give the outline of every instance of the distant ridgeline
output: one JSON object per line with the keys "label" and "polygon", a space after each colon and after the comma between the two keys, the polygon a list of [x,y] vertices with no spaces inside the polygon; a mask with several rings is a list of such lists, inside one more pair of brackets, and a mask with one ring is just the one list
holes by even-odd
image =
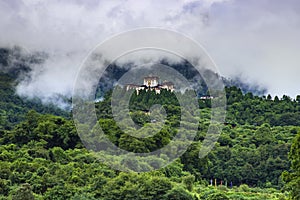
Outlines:
{"label": "distant ridgeline", "polygon": [[[162,59],[159,64],[165,65],[170,67],[174,69],[186,78],[191,84],[193,88],[197,93],[199,97],[204,97],[209,96],[208,88],[202,76],[209,77],[213,77],[220,78],[224,83],[224,85],[228,87],[235,86],[239,87],[243,93],[251,92],[255,95],[261,96],[266,94],[266,89],[254,84],[249,84],[244,82],[238,78],[229,79],[221,76],[210,70],[206,70],[202,72],[204,74],[200,74],[190,63],[186,61],[179,63],[170,63],[166,60]],[[96,92],[96,99],[103,97],[106,92],[112,89],[116,82],[135,65],[131,63],[124,64],[121,66],[114,63],[107,67],[106,71],[105,76],[101,77],[99,81],[99,86]],[[161,88],[170,89],[173,83],[171,82],[166,82],[158,83],[157,87],[151,85],[152,89],[159,91]],[[148,82],[144,80],[144,84],[129,84],[127,88],[130,89],[140,89],[145,88],[145,86],[149,87]],[[153,79],[151,84],[155,84],[155,79],[160,77],[148,75],[150,76],[148,78]],[[174,90],[175,88],[171,89]]]}
{"label": "distant ridgeline", "polygon": [[24,52],[24,50],[18,47],[14,47],[10,49],[6,48],[0,48],[0,73],[5,74],[11,78],[15,79],[20,78],[20,74],[24,75],[32,70],[30,68],[29,65],[32,64],[42,64],[47,57],[46,54],[38,52],[31,54]]}
{"label": "distant ridgeline", "polygon": [[[262,96],[264,91],[255,86],[250,86],[238,80],[233,81],[221,77],[226,86],[231,86],[226,88],[228,109],[227,107],[227,119],[228,123],[241,124],[250,124],[259,125],[265,122],[275,125],[300,125],[300,105],[300,97],[295,100],[293,100],[287,96],[279,97]],[[28,110],[33,109],[41,113],[50,113],[58,115],[69,116],[69,111],[63,111],[54,105],[43,105],[40,99],[27,100],[15,94],[15,86],[20,78],[24,77],[30,70],[29,65],[33,63],[38,64],[43,63],[47,56],[42,53],[28,55],[21,51],[18,47],[10,49],[0,48],[0,93],[1,97],[0,102],[0,114],[1,112],[0,127],[10,128],[24,118],[24,114],[28,112]],[[197,70],[187,62],[174,64],[170,64],[165,60],[161,60],[161,64],[167,65],[176,70],[192,83],[197,83],[194,86],[198,93],[199,97],[199,104],[200,108],[210,107],[210,98],[207,92],[207,87]],[[133,64],[131,63],[121,66],[112,63],[106,70],[106,76],[102,77],[100,81],[96,96],[106,98],[104,94],[112,89],[113,85],[127,72]],[[145,81],[137,86],[127,86],[128,88],[150,88],[154,91],[161,91],[161,89],[167,89],[173,91],[177,87],[168,82],[159,82],[158,77],[143,80]],[[207,70],[205,76],[217,76],[214,72]],[[241,87],[230,87],[236,85]],[[106,96],[110,96],[109,92]],[[141,96],[139,99],[144,98]],[[260,96],[255,95],[260,94]]]}
{"label": "distant ridgeline", "polygon": [[[10,77],[14,79],[21,79],[25,77],[31,70],[29,65],[34,64],[42,64],[48,57],[46,53],[40,52],[36,52],[29,54],[25,52],[21,48],[17,47],[9,48],[0,48],[0,72],[5,74]],[[159,64],[165,65],[170,67],[174,69],[184,76],[187,80],[191,82],[199,97],[203,96],[207,96],[208,92],[207,86],[205,82],[199,73],[189,62],[185,61],[178,63],[170,63],[167,59],[162,59]],[[121,66],[113,63],[107,67],[106,71],[106,75],[101,78],[99,82],[99,86],[96,93],[96,98],[100,98],[104,96],[105,92],[111,90],[116,82],[127,72],[135,65],[132,63],[128,63]],[[238,78],[230,79],[222,77],[218,75],[214,72],[209,70],[205,70],[203,75],[207,77],[215,76],[219,76],[223,81],[225,86],[235,86],[240,87],[243,93],[251,92],[255,95],[263,96],[266,92],[265,89],[253,84],[249,84],[244,82]],[[167,86],[166,85],[171,83],[164,82],[166,83],[162,83],[163,88],[171,87],[171,85]],[[142,84],[148,86],[149,85],[146,83]]]}
{"label": "distant ridgeline", "polygon": [[39,53],[32,55],[25,54],[20,48],[15,47],[14,49],[8,49],[0,48],[0,114],[0,129],[10,129],[21,121],[25,119],[25,115],[32,109],[40,113],[46,113],[63,116],[69,118],[70,115],[68,111],[61,110],[56,106],[52,104],[44,105],[39,98],[32,99],[26,99],[21,97],[17,95],[15,91],[15,87],[20,79],[22,79],[27,73],[31,71],[29,64],[35,63],[36,64],[42,63],[44,58],[43,54],[39,54]]}

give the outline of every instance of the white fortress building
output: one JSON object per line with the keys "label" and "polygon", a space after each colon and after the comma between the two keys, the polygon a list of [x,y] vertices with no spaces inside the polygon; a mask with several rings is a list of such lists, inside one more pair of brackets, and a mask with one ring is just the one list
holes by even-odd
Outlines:
{"label": "white fortress building", "polygon": [[156,93],[159,94],[161,89],[166,89],[172,92],[174,91],[174,85],[172,82],[168,81],[164,81],[161,83],[160,84],[159,77],[155,76],[146,76],[148,77],[144,77],[144,80],[143,85],[129,84],[126,85],[126,89],[127,91],[131,89],[135,89],[137,91],[137,95],[140,90],[147,90],[145,91],[151,90],[155,90]]}
{"label": "white fortress building", "polygon": [[149,87],[154,87],[159,85],[159,77],[155,76],[146,76],[148,77],[144,77],[144,84],[142,85],[145,85]]}

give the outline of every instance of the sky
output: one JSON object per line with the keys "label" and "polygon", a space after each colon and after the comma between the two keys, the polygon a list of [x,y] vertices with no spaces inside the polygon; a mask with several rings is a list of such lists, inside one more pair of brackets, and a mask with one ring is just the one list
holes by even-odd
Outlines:
{"label": "sky", "polygon": [[287,94],[293,98],[300,93],[300,88],[298,83],[300,72],[300,0],[200,0],[143,0],[139,1],[133,0],[47,0],[1,0],[0,5],[0,47],[20,46],[29,52],[44,51],[50,56],[43,65],[33,66],[30,81],[23,81],[17,87],[17,93],[31,97],[37,96],[43,99],[48,99],[55,94],[71,95],[72,90],[77,71],[88,53],[100,43],[116,34],[136,28],[149,27],[156,27],[169,29],[185,34],[199,43],[204,47],[216,64],[222,76],[229,77],[238,77],[247,82],[258,84],[266,88],[273,96]]}

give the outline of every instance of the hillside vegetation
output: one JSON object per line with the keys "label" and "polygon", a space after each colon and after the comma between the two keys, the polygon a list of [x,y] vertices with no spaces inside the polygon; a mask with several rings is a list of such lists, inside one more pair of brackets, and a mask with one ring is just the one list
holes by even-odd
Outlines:
{"label": "hillside vegetation", "polygon": [[[233,87],[226,89],[228,101],[228,108],[227,123],[214,149],[203,160],[197,157],[209,123],[210,109],[209,100],[199,100],[201,118],[197,135],[192,145],[187,152],[169,166],[160,170],[144,173],[126,173],[113,170],[98,161],[94,154],[84,148],[77,134],[73,121],[65,117],[64,112],[55,109],[47,111],[47,106],[38,105],[39,109],[35,109],[32,102],[21,104],[23,100],[12,92],[5,95],[13,95],[8,99],[20,99],[16,101],[8,101],[3,98],[1,104],[7,107],[1,107],[3,123],[0,134],[0,194],[2,199],[107,199],[278,199],[287,199],[287,187],[281,175],[284,171],[290,171],[291,165],[288,156],[292,143],[293,138],[299,133],[298,118],[286,118],[286,116],[298,116],[299,102],[286,97],[273,100],[269,98],[253,96],[252,94],[242,94],[238,88]],[[166,144],[171,140],[176,128],[178,121],[179,106],[174,95],[167,91],[159,95],[152,92],[144,92],[139,95],[133,94],[131,101],[131,118],[142,126],[150,122],[144,110],[153,104],[161,104],[165,106],[168,114],[165,129],[150,139],[142,141],[129,137],[118,128],[112,117],[110,107],[110,93],[107,94],[104,100],[96,104],[99,122],[110,140],[120,147],[128,150],[146,152],[150,151]],[[295,184],[292,180],[297,176],[297,172],[291,173],[286,172],[286,180]],[[217,187],[210,185],[210,179],[217,181]],[[13,115],[17,116],[17,121],[9,121]],[[9,89],[10,82],[2,79]],[[6,114],[10,109],[12,114]],[[294,170],[298,165],[294,163]],[[53,114],[43,114],[47,112]]]}
{"label": "hillside vegetation", "polygon": [[[192,144],[184,154],[169,165],[159,170],[152,170],[161,163],[161,158],[153,158],[152,163],[146,163],[134,165],[138,170],[147,168],[147,173],[123,172],[112,169],[100,161],[96,153],[86,149],[79,137],[72,118],[72,113],[50,104],[45,105],[38,99],[28,99],[16,95],[15,88],[20,73],[31,70],[21,63],[20,66],[12,69],[6,61],[11,53],[1,50],[0,97],[0,199],[11,199],[18,200],[37,199],[54,200],[65,199],[82,200],[89,199],[118,200],[135,199],[208,200],[223,200],[230,199],[237,200],[250,199],[255,200],[276,199],[280,200],[289,199],[300,200],[300,95],[293,99],[287,96],[280,97],[260,96],[245,92],[236,87],[226,87],[227,105],[227,114],[222,133],[214,147],[205,158],[199,159],[199,153],[209,125],[210,125],[211,101],[198,99],[199,107],[193,109],[198,115],[195,119],[199,121],[197,132]],[[149,115],[149,111],[152,105],[160,104],[166,112],[165,122],[161,130],[152,137],[140,139],[127,134],[117,124],[113,117],[111,107],[111,91],[106,92],[102,101],[95,103],[98,122],[109,140],[117,146],[128,151],[139,153],[151,152],[169,144],[176,134],[180,123],[182,110],[179,104],[177,97],[184,94],[162,90],[160,94],[150,91],[141,91],[138,96],[135,91],[130,99],[129,108],[130,117],[139,126],[147,127],[154,122]],[[127,160],[112,159],[112,163],[117,165]],[[189,134],[191,124],[184,124],[186,133]],[[29,62],[41,62],[27,57],[21,58]],[[139,129],[139,134],[146,135],[148,129]],[[90,140],[90,144],[97,146],[97,140]],[[121,95],[125,95],[126,91],[121,91]],[[86,133],[93,135],[93,131]]]}

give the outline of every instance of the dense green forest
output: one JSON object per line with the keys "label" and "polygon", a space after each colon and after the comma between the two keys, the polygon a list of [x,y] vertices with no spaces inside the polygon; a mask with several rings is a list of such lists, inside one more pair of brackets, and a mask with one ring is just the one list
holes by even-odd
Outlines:
{"label": "dense green forest", "polygon": [[[86,149],[79,137],[70,111],[62,110],[51,104],[45,105],[38,99],[25,99],[15,94],[15,86],[20,73],[29,69],[24,66],[19,66],[17,71],[2,70],[0,76],[0,199],[46,199],[72,199],[76,200],[87,199],[119,200],[130,199],[157,199],[190,200],[205,199],[209,200],[244,199],[280,199],[300,199],[300,95],[293,99],[287,96],[280,97],[260,96],[245,92],[237,87],[226,87],[227,107],[227,114],[221,136],[212,151],[202,159],[198,158],[201,143],[205,137],[210,122],[211,106],[211,100],[198,99],[199,123],[196,136],[191,146],[182,156],[166,167],[151,171],[153,165],[135,166],[150,169],[146,173],[123,172],[109,168],[105,163],[101,163],[95,153]],[[118,126],[113,117],[111,107],[111,100],[112,92],[108,90],[102,101],[95,103],[98,121],[109,140],[122,149],[138,153],[151,152],[164,146],[170,142],[176,133],[180,119],[181,110],[176,96],[185,94],[176,94],[163,89],[160,94],[150,91],[142,91],[138,94],[134,92],[130,99],[130,116],[137,125],[146,126],[153,122],[149,116],[149,108],[153,105],[158,104],[162,105],[166,112],[166,121],[161,131],[152,137],[140,139],[127,135]],[[8,65],[3,57],[0,64],[4,66]],[[10,52],[2,52],[5,57]],[[153,159],[153,163],[161,161]]]}
{"label": "dense green forest", "polygon": [[[50,105],[46,106],[34,101],[26,101],[14,94],[12,82],[8,76],[4,75],[1,78],[1,94],[8,97],[1,99],[1,113],[0,152],[0,198],[5,199],[131,199],[287,199],[290,193],[296,200],[299,196],[299,135],[298,118],[299,104],[298,100],[293,100],[285,96],[281,98],[260,97],[249,94],[244,94],[236,87],[226,88],[228,103],[226,125],[214,149],[203,159],[198,158],[199,149],[209,124],[210,108],[210,100],[199,100],[201,119],[201,124],[194,142],[186,153],[170,165],[162,169],[145,173],[127,173],[113,170],[98,161],[93,153],[86,150],[83,146],[77,134],[73,121],[61,110]],[[172,137],[180,109],[173,94],[164,90],[160,95],[150,92],[144,92],[138,95],[133,93],[130,106],[131,116],[135,122],[141,125],[145,125],[150,122],[145,112],[150,105],[159,103],[165,106],[168,114],[165,132],[145,141],[138,141],[127,136],[116,126],[111,114],[110,103],[111,93],[107,93],[103,101],[96,104],[99,121],[110,140],[120,147],[130,151],[133,146],[143,152],[152,151],[157,141],[161,141],[161,146],[167,144]],[[213,184],[216,178],[217,187]],[[290,161],[287,155],[290,151]]]}

